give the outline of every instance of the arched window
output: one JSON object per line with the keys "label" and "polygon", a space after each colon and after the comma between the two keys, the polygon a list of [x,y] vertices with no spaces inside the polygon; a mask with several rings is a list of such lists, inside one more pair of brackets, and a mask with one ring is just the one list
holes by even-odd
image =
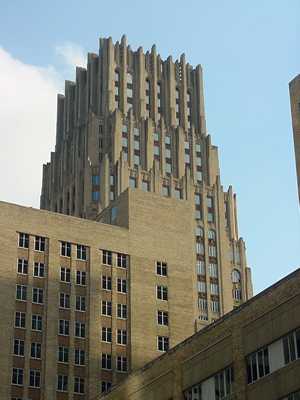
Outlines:
{"label": "arched window", "polygon": [[235,283],[240,283],[241,281],[241,275],[240,271],[239,271],[236,269],[235,268],[232,272],[232,282]]}
{"label": "arched window", "polygon": [[214,230],[209,230],[208,233],[208,238],[212,240],[215,240],[216,238],[216,234]]}

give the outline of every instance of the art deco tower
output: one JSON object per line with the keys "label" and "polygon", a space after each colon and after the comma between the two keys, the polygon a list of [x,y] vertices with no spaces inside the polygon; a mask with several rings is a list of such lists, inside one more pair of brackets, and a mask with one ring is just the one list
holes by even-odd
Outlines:
{"label": "art deco tower", "polygon": [[195,259],[200,327],[201,321],[211,321],[251,297],[252,291],[250,271],[246,263],[244,241],[238,236],[236,200],[231,188],[225,193],[221,185],[217,148],[211,144],[211,139],[206,130],[204,104],[202,70],[200,65],[194,68],[186,62],[184,55],[174,63],[171,57],[164,61],[157,53],[155,46],[145,54],[141,47],[136,51],[131,50],[124,35],[121,42],[113,43],[111,38],[100,40],[99,54],[88,54],[87,68],[76,68],[76,82],[67,81],[65,85],[65,95],[58,95],[56,143],[55,152],[51,153],[51,162],[44,165],[41,208],[61,213],[113,224],[114,216],[108,217],[107,211],[127,188],[156,193],[166,198],[170,197],[194,206],[190,219],[194,221]]}
{"label": "art deco tower", "polygon": [[295,152],[296,166],[296,170],[298,186],[299,204],[300,202],[300,75],[298,75],[289,83],[290,95],[291,110],[292,120],[293,131],[294,143]]}

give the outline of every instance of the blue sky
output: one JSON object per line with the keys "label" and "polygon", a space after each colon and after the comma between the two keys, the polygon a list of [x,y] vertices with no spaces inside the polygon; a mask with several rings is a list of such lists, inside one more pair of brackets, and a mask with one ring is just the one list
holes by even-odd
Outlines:
{"label": "blue sky", "polygon": [[[55,128],[55,93],[62,85],[63,78],[74,78],[74,68],[70,65],[88,51],[97,52],[99,36],[111,36],[115,42],[125,33],[133,49],[141,45],[147,50],[156,42],[158,52],[165,58],[171,53],[175,59],[184,52],[191,65],[202,64],[204,72],[207,126],[213,142],[219,149],[222,182],[225,188],[231,183],[237,194],[240,235],[246,240],[248,263],[253,269],[253,279],[256,292],[268,286],[300,265],[300,217],[297,199],[295,167],[288,90],[288,83],[300,70],[299,40],[300,36],[300,0],[254,0],[250,2],[238,0],[197,0],[186,2],[171,0],[143,2],[139,1],[77,1],[25,2],[0,0],[0,46],[4,62],[0,63],[0,70],[7,66],[1,86],[0,101],[1,119],[6,121],[10,139],[0,149],[0,158],[4,162],[16,145],[21,149],[11,171],[1,168],[0,178],[10,189],[3,192],[3,200],[37,206],[41,179],[41,160],[48,161],[50,147],[54,145]],[[28,103],[26,93],[30,92],[32,99],[22,117],[14,118],[14,111],[9,110],[9,103],[15,108],[16,99],[11,93],[19,93],[19,109]],[[18,188],[24,180],[24,173],[32,178],[32,190]],[[25,154],[26,144],[31,141],[36,144],[36,154]],[[67,59],[59,49],[65,49],[67,45],[76,50]],[[9,89],[11,103],[6,97]],[[24,169],[24,161],[29,169]],[[33,105],[38,109],[31,111]]]}

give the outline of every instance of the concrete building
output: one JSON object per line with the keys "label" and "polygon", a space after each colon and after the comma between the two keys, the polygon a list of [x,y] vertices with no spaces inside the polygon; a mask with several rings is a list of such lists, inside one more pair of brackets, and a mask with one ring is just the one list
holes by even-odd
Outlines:
{"label": "concrete building", "polygon": [[103,396],[103,400],[217,400],[225,399],[244,400],[300,400],[300,268],[294,272],[250,300],[238,308],[184,341],[160,357],[129,376],[109,393]]}
{"label": "concrete building", "polygon": [[300,75],[298,75],[289,83],[290,95],[291,108],[292,120],[293,132],[295,152],[296,166],[297,180],[298,184],[299,204],[300,202]]}
{"label": "concrete building", "polygon": [[[231,261],[220,254],[222,246],[217,246],[218,254],[216,259],[207,258],[208,263],[216,262],[219,278],[204,275],[207,284],[203,293],[198,291],[199,274],[196,268],[193,202],[183,201],[128,188],[116,201],[99,215],[100,222],[0,202],[0,238],[2,245],[0,270],[1,282],[0,299],[2,310],[0,322],[0,398],[29,399],[91,399],[121,379],[127,372],[141,367],[198,330],[239,304],[234,298],[234,290],[241,290],[243,302],[252,296],[245,270],[240,260]],[[208,247],[218,243],[205,236],[203,244],[207,255]],[[218,294],[212,294],[210,285],[218,285]],[[206,301],[206,319],[199,304]],[[214,307],[217,301],[219,308]]]}

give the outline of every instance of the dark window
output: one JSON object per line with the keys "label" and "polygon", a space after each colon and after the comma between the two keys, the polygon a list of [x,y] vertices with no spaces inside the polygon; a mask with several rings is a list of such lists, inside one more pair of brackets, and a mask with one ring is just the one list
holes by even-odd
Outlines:
{"label": "dark window", "polygon": [[29,248],[29,235],[25,233],[19,233],[19,247],[25,248]]}
{"label": "dark window", "polygon": [[67,257],[71,257],[71,243],[67,242],[61,242],[61,256]]}

